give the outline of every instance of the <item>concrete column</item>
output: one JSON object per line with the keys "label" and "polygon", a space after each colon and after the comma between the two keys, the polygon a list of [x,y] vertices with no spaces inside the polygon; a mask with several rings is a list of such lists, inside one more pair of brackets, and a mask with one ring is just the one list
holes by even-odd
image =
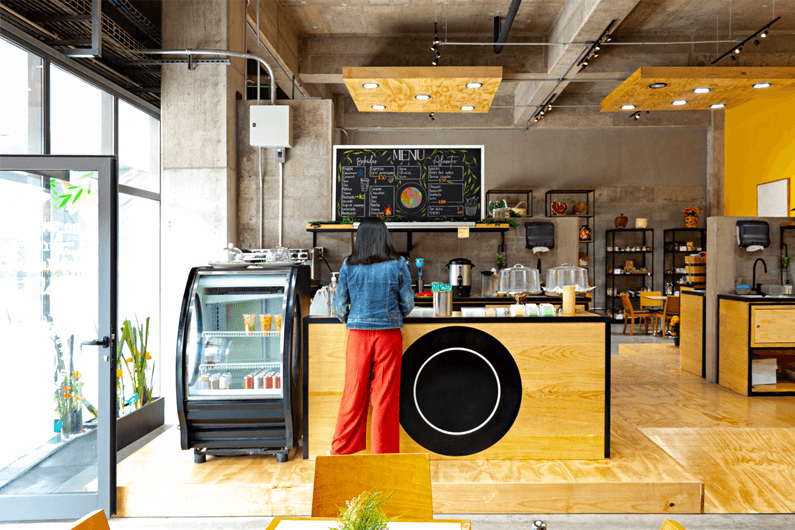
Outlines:
{"label": "concrete column", "polygon": [[[190,71],[186,65],[163,66],[162,71],[162,188],[161,217],[162,267],[161,271],[162,343],[161,371],[163,395],[167,398],[166,422],[176,422],[175,389],[175,356],[180,306],[190,268],[227,257],[222,249],[230,242],[236,242],[236,99],[245,93],[245,60],[234,58],[232,66],[201,65]],[[163,0],[163,49],[218,49],[245,52],[245,0]]]}
{"label": "concrete column", "polygon": [[724,176],[725,154],[725,110],[712,110],[712,126],[708,128],[707,149],[707,216],[724,216]]}

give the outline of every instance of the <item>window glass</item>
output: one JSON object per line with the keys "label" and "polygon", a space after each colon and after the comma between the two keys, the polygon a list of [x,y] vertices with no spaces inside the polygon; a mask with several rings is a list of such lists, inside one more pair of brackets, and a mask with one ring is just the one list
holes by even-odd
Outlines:
{"label": "window glass", "polygon": [[159,175],[160,159],[159,122],[160,121],[120,99],[119,104],[119,169],[120,173],[119,180],[120,184],[138,188],[157,193],[160,191]]}
{"label": "window glass", "polygon": [[0,153],[9,154],[42,154],[42,83],[43,59],[20,48],[5,39],[0,38],[0,109]]}
{"label": "window glass", "polygon": [[[130,321],[133,329],[143,325],[145,334],[147,316],[149,320],[149,330],[147,351],[151,354],[146,375],[147,389],[152,391],[153,396],[160,396],[160,256],[159,252],[160,210],[160,202],[152,200],[121,193],[119,197],[118,303],[119,330],[125,319]],[[124,369],[117,389],[120,403],[129,401],[135,393],[129,373]],[[130,407],[121,406],[123,414],[134,408],[134,404]],[[129,358],[129,350],[125,344],[124,356]]]}
{"label": "window glass", "polygon": [[52,64],[50,71],[50,130],[51,154],[92,155],[113,155],[113,96]]}

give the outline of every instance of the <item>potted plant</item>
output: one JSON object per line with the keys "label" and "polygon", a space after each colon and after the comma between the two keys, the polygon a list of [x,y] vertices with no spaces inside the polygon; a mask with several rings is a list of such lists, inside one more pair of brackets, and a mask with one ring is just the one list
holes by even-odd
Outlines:
{"label": "potted plant", "polygon": [[671,325],[672,335],[674,339],[674,344],[677,348],[680,343],[680,337],[679,330],[680,326],[679,321],[680,320],[678,316],[673,316],[670,323]]}
{"label": "potted plant", "polygon": [[[795,275],[793,269],[793,265],[792,254],[788,254],[781,257],[781,262],[782,270],[784,273],[784,283],[791,283],[795,282]],[[789,268],[789,276],[787,279],[787,271]]]}
{"label": "potted plant", "polygon": [[372,492],[366,491],[355,498],[346,502],[346,508],[340,508],[340,514],[337,520],[337,530],[385,530],[389,521],[397,518],[388,518],[380,507],[391,497],[391,493],[387,496],[382,498],[381,492]]}

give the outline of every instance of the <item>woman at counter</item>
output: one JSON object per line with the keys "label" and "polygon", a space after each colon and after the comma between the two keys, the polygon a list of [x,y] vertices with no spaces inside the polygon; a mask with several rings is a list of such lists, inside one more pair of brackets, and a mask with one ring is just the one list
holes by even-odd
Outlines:
{"label": "woman at counter", "polygon": [[334,305],[336,313],[349,331],[346,348],[345,382],[330,455],[352,454],[365,449],[368,397],[372,400],[371,453],[399,453],[399,401],[403,318],[413,309],[414,299],[408,265],[395,249],[385,223],[378,219],[363,219],[359,226],[353,252],[342,264]]}

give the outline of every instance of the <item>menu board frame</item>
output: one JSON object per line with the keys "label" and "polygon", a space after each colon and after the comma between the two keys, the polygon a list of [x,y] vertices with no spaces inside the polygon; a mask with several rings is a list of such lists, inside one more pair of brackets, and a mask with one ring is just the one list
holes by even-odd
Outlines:
{"label": "menu board frame", "polygon": [[[333,145],[332,219],[339,222],[345,217],[380,217],[392,221],[398,219],[409,228],[413,223],[444,222],[435,220],[441,218],[457,223],[477,223],[485,218],[485,170],[484,145]],[[431,172],[435,173],[432,191],[428,181]],[[350,156],[358,156],[362,163],[353,162]],[[471,213],[475,200],[477,204],[476,214]],[[383,186],[377,186],[379,177],[385,181]],[[406,196],[414,202],[406,204]],[[448,194],[444,201],[438,198]]]}

